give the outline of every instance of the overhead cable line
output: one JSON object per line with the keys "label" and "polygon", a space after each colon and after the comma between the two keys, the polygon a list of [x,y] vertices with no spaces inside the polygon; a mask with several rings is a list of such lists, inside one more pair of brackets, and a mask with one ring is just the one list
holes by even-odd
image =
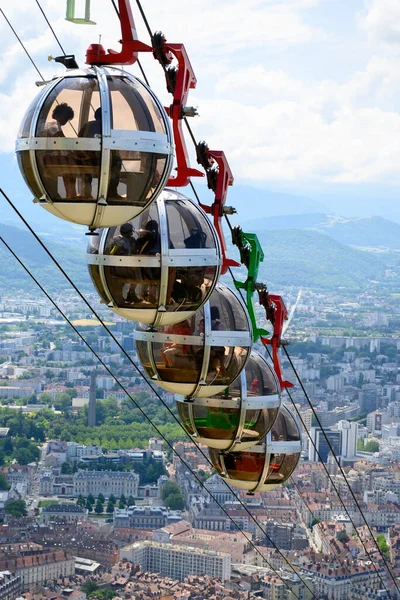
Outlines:
{"label": "overhead cable line", "polygon": [[[148,87],[150,87],[150,85],[146,75],[139,58],[138,57],[136,61],[138,65],[144,80]],[[120,19],[120,16],[119,11],[116,5],[115,0],[111,0],[111,2],[119,19]]]}
{"label": "overhead cable line", "polygon": [[[129,398],[142,415],[153,427],[157,433],[184,465],[202,487],[209,494],[212,499],[244,537],[253,548],[262,558],[279,579],[283,582],[292,594],[299,600],[300,596],[295,593],[285,581],[276,569],[268,562],[249,536],[242,530],[224,507],[204,484],[201,479],[191,467],[174,448],[167,438],[148,416],[123,384],[87,341],[72,322],[48,293],[23,262],[1,236],[0,240],[15,259],[30,277],[79,337],[97,359],[103,367],[115,381]],[[308,587],[296,571],[295,572],[297,577]],[[313,593],[313,598],[319,599]],[[311,593],[312,589],[308,588]]]}
{"label": "overhead cable line", "polygon": [[[288,395],[299,419],[303,427],[307,433],[307,435],[332,486],[347,516],[351,523],[354,530],[362,545],[366,555],[372,563],[376,573],[380,579],[381,583],[389,595],[389,591],[378,570],[373,557],[367,547],[365,542],[362,537],[341,495],[339,490],[322,458],[317,446],[307,428],[300,412],[297,407],[289,390],[285,389]],[[300,496],[302,500],[307,507],[308,508],[306,500]]]}
{"label": "overhead cable line", "polygon": [[[400,588],[398,586],[383,554],[379,547],[371,529],[368,525],[368,530],[379,552],[392,579],[395,584],[398,591],[400,592]],[[151,28],[141,4],[140,0],[136,0],[136,2],[151,40],[153,40],[153,36]],[[184,120],[190,136],[196,149],[198,145],[192,130],[186,117],[185,116]],[[367,524],[364,514],[357,500],[356,504],[365,523]],[[195,190],[193,183],[190,181],[191,188],[196,195],[196,199],[200,202],[198,195]],[[232,227],[229,220],[228,215],[225,214],[225,219],[232,233]],[[162,64],[163,69],[168,81],[169,77],[169,74],[164,64]],[[354,498],[354,495],[341,468],[341,470],[346,482]],[[339,464],[338,460],[331,445],[330,445],[332,453],[333,453],[336,461]],[[305,391],[305,389],[296,372],[296,375],[303,390]],[[229,268],[230,276],[234,279],[231,269]],[[325,438],[328,439],[324,431]],[[110,1],[114,4],[114,0]],[[340,495],[337,491],[339,499]],[[366,548],[363,542],[364,549]],[[288,356],[286,348],[285,351]],[[386,587],[385,587],[387,592],[389,593]],[[382,578],[381,581],[383,585]],[[288,393],[290,397],[289,391]]]}
{"label": "overhead cable line", "polygon": [[[360,534],[348,509],[342,498],[339,490],[324,462],[318,448],[306,426],[303,418],[294,401],[289,388],[285,388],[291,402],[299,420],[304,428],[311,443],[336,494],[360,541],[366,554],[371,561],[375,571],[379,578],[382,585],[390,598],[390,593],[385,582],[383,580],[374,560],[366,546],[365,542]],[[269,348],[265,345],[265,349],[271,362],[272,362],[272,357]],[[245,301],[242,290],[238,289],[239,293],[243,301]],[[229,267],[229,272],[233,280],[232,269]],[[230,227],[231,227],[228,219],[226,219]],[[331,448],[333,455],[335,450]],[[359,507],[361,514],[363,510]]]}
{"label": "overhead cable line", "polygon": [[[33,65],[38,72],[42,78],[44,81],[44,79],[40,72],[36,66],[33,60],[30,56],[20,39],[6,17],[3,11],[0,9],[2,13],[18,40],[21,44]],[[162,399],[157,393],[150,383],[144,376],[144,375],[136,365],[134,365],[137,370],[144,378],[148,384],[153,391],[160,399],[163,403],[165,405],[164,401]],[[192,139],[195,145],[197,145],[192,131],[188,123],[186,117],[185,121]],[[259,527],[260,526],[248,510],[246,506],[242,502],[239,498],[239,501],[247,511],[253,520],[255,520]],[[191,186],[199,202],[199,198],[196,192],[192,183],[191,182]],[[146,83],[148,83],[147,79],[140,64],[143,75],[146,79]],[[199,449],[201,453],[205,456],[201,449],[197,446],[198,445],[194,442]],[[140,11],[144,14],[139,2],[138,5],[140,7]],[[226,215],[225,216],[227,221],[230,227],[231,227],[228,219]],[[97,317],[101,323],[103,321],[94,313]],[[108,333],[113,337],[112,333],[108,329]],[[288,563],[291,568],[297,573],[289,563]],[[111,0],[115,8],[116,8],[113,0]],[[282,555],[286,562],[288,562],[286,558]],[[106,330],[108,328],[102,323]],[[6,198],[8,200],[3,191],[2,193]],[[174,414],[174,420],[177,420]],[[276,550],[281,553],[279,549]],[[148,27],[147,19],[146,22]],[[207,461],[211,464],[209,460]],[[149,28],[148,28],[149,32],[150,32]]]}
{"label": "overhead cable line", "polygon": [[[18,210],[14,204],[0,187],[0,192],[43,249],[70,284],[116,344],[135,369],[142,377],[153,392],[158,398],[184,432],[195,445],[199,451],[211,467],[215,468],[209,458],[195,441],[189,435],[182,424],[163,399],[156,389],[129,355],[97,312],[91,305],[79,289],[51,253],[30,225]],[[283,559],[289,568],[298,576],[298,573],[290,562],[271,538],[258,520],[253,515],[241,498],[232,489],[227,482],[223,480],[230,493],[234,496],[241,505],[243,509]],[[313,592],[309,587],[306,582],[301,580],[311,593]]]}
{"label": "overhead cable line", "polygon": [[[365,523],[377,549],[398,591],[400,594],[400,589],[380,548],[367,522],[361,507],[356,499],[336,456],[332,447],[321,425],[320,425],[323,431],[325,437],[329,444],[330,448],[347,484],[356,503],[356,505]],[[152,31],[141,4],[140,0],[136,0],[136,3],[142,16],[144,22],[151,39],[153,39]],[[198,145],[192,130],[186,118],[184,118],[190,136],[196,149]],[[305,394],[306,393],[303,385],[296,371],[295,373],[298,380]],[[233,231],[228,217],[225,213],[225,218],[231,231]],[[167,78],[168,76],[168,72],[164,64],[162,65]],[[315,411],[312,406],[311,401],[309,403],[315,415]],[[190,181],[192,190],[194,190],[194,185]],[[232,278],[234,277],[230,268],[229,269]],[[288,357],[289,357],[286,347],[285,352]],[[196,197],[198,200],[198,196],[196,193]]]}
{"label": "overhead cable line", "polygon": [[[110,336],[126,356],[136,370],[142,377],[153,392],[159,399],[182,429],[186,435],[188,435],[181,423],[174,414],[150,382],[146,378],[144,374],[134,362],[100,317],[88,302],[66,273],[54,258],[40,239],[2,189],[0,191],[4,197],[17,214],[22,221],[52,260],[60,270],[81,298],[96,317]],[[269,537],[266,531],[252,514],[241,499],[231,488],[225,480],[224,483],[231,493],[238,501],[258,528],[262,531],[265,536],[280,555],[291,570],[298,576],[297,572],[283,553]],[[208,463],[213,469],[214,467],[209,458],[195,441],[191,440]],[[27,52],[32,64],[37,68],[33,60]],[[306,587],[311,591],[307,584],[302,580]],[[13,30],[17,37],[15,30]]]}
{"label": "overhead cable line", "polygon": [[45,81],[45,80],[42,74],[36,65],[34,61],[20,38],[14,28],[10,22],[2,9],[0,7],[0,11],[8,24],[13,33],[28,57],[33,66],[38,73],[42,80]]}
{"label": "overhead cable line", "polygon": [[398,592],[400,593],[400,588],[396,579],[376,539],[360,505],[353,491],[340,462],[326,433],[322,425],[315,408],[312,403],[301,379],[285,346],[283,346],[285,354],[301,388],[316,421],[324,436],[326,442],[340,472],[349,490],[354,502],[358,509],[370,535],[373,540],[376,547],[394,584]]}
{"label": "overhead cable line", "polygon": [[36,0],[36,4],[37,4],[44,18],[50,29],[60,48],[65,57],[66,53],[55,32],[44,11],[39,2],[39,0]]}

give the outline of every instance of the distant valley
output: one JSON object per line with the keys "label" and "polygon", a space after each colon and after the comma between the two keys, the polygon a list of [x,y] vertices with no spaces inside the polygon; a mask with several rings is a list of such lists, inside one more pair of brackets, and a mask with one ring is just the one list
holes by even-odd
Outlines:
{"label": "distant valley", "polygon": [[400,224],[388,220],[378,216],[354,218],[348,218],[320,213],[311,213],[253,219],[247,220],[246,226],[257,232],[261,231],[294,229],[311,230],[325,234],[342,243],[356,247],[396,250],[400,250]]}

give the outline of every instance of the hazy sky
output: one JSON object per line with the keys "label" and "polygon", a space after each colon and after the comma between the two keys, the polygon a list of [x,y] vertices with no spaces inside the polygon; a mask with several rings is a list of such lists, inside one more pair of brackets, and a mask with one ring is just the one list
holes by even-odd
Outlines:
{"label": "hazy sky", "polygon": [[[212,148],[225,150],[237,180],[263,186],[286,185],[304,190],[336,184],[352,184],[356,188],[372,184],[396,188],[400,181],[400,1],[395,0],[230,0],[223,2],[212,0],[168,0],[141,0],[153,30],[162,30],[169,41],[185,43],[198,79],[198,87],[191,93],[189,104],[198,105],[200,116],[191,122],[198,139],[205,139]],[[0,33],[3,49],[0,77],[0,152],[12,153],[20,120],[30,101],[38,91],[34,84],[39,77],[0,14]],[[79,63],[83,66],[85,49],[90,42],[97,42],[101,34],[104,46],[119,49],[119,25],[110,0],[92,0],[92,17],[97,26],[77,26],[64,21],[65,1],[41,0],[41,4],[67,52],[76,54]],[[48,55],[59,55],[60,51],[34,0],[20,0],[14,3],[4,2],[2,7],[47,79],[64,71],[63,67],[47,61]],[[154,89],[166,103],[161,69],[151,57],[145,57],[143,62]],[[136,4],[131,0],[141,39],[148,41]],[[131,70],[138,75],[137,66]]]}

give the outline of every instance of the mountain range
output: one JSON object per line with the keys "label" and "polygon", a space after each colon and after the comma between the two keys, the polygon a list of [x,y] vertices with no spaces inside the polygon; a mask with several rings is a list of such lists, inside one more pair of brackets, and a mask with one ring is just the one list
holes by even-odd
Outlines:
{"label": "mountain range", "polygon": [[[348,286],[352,288],[364,287],[371,281],[384,281],[388,269],[395,270],[400,263],[400,224],[379,216],[347,217],[333,214],[324,203],[305,197],[259,189],[235,184],[229,191],[227,204],[236,206],[239,213],[231,218],[233,224],[240,223],[244,231],[253,231],[257,233],[262,243],[266,257],[261,270],[264,280],[279,285],[299,285],[321,288]],[[5,191],[26,219],[54,253],[68,273],[77,284],[90,287],[85,261],[85,250],[87,242],[85,228],[58,219],[39,206],[31,203],[32,198],[20,175],[15,160],[6,160],[1,166],[8,172]],[[5,200],[0,197],[2,209],[0,213],[0,232],[31,268],[36,268],[53,289],[66,286],[65,282]],[[0,273],[0,285],[25,288],[28,280],[8,252],[0,247],[0,258],[2,266]],[[203,185],[196,185],[196,189],[202,201],[211,203],[213,194]]]}
{"label": "mountain range", "polygon": [[[260,275],[263,280],[276,286],[287,285],[310,287],[316,289],[335,289],[341,286],[350,289],[359,289],[367,287],[371,281],[384,282],[392,253],[375,254],[359,250],[341,243],[318,231],[294,229],[265,230],[258,233],[266,257],[260,268]],[[49,290],[56,291],[68,288],[68,283],[37,242],[29,232],[9,225],[0,224],[0,234],[35,275]],[[54,239],[44,240],[49,249],[76,284],[86,290],[92,289],[86,266],[85,253],[85,237],[76,245],[55,242]],[[33,290],[34,284],[5,247],[0,245],[0,259],[2,267],[0,271],[0,286],[3,290],[12,288]]]}
{"label": "mountain range", "polygon": [[[69,287],[65,278],[31,234],[26,230],[0,223],[0,238],[3,238],[15,253],[23,262],[45,288],[53,292]],[[78,286],[88,290],[92,289],[85,261],[85,246],[75,246],[54,242],[51,238],[49,241],[43,240],[50,251],[56,258],[65,271]],[[36,286],[29,276],[10,253],[4,245],[0,242],[0,290],[16,289],[33,291]]]}
{"label": "mountain range", "polygon": [[342,287],[349,289],[357,289],[366,288],[372,281],[381,282],[385,281],[388,265],[388,256],[361,251],[339,242],[324,234],[311,230],[289,229],[276,231],[263,231],[257,232],[265,255],[260,271],[264,281],[271,282],[277,286],[282,285],[291,285],[309,287],[315,289],[336,289]]}
{"label": "mountain range", "polygon": [[396,250],[400,250],[400,224],[388,220],[378,216],[370,217],[349,218],[319,213],[301,214],[247,220],[246,226],[257,232],[269,230],[281,230],[292,229],[313,230],[326,235],[344,244],[357,247]]}

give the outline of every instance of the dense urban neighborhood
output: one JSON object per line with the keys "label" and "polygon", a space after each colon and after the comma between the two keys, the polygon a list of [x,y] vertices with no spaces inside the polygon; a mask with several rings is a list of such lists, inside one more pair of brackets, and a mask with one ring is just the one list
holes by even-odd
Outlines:
{"label": "dense urban neighborhood", "polygon": [[[0,489],[0,567],[4,590],[12,588],[25,598],[123,598],[129,593],[138,598],[249,598],[260,596],[271,600],[299,598],[370,599],[386,598],[384,588],[394,589],[372,539],[373,534],[396,579],[400,574],[400,480],[399,476],[400,436],[399,313],[396,294],[387,298],[384,311],[377,295],[366,293],[345,299],[341,293],[285,291],[293,307],[286,336],[290,340],[289,351],[295,371],[282,356],[286,377],[296,384],[298,375],[305,386],[296,385],[282,400],[295,408],[302,431],[302,460],[294,475],[279,489],[249,495],[230,487],[211,468],[206,447],[194,445],[168,411],[176,415],[173,395],[164,391],[159,400],[127,359],[137,360],[133,339],[133,324],[106,313],[113,338],[66,293],[58,299],[88,344],[110,368],[111,376],[49,303],[24,294],[3,295],[0,307],[0,418]],[[132,397],[173,445],[173,451],[138,411]],[[372,568],[371,555],[380,568]]]}

